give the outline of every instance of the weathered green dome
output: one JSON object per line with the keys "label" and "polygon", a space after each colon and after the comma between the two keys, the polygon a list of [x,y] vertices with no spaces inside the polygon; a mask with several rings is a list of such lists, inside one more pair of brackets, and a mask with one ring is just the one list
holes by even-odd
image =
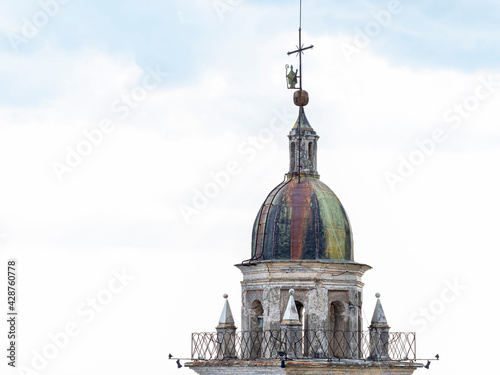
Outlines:
{"label": "weathered green dome", "polygon": [[272,190],[261,207],[255,221],[252,236],[252,260],[313,260],[354,261],[353,254],[353,243],[350,224],[346,213],[340,201],[330,188],[320,181],[318,177],[301,177],[300,182],[297,175],[289,174],[287,180]]}

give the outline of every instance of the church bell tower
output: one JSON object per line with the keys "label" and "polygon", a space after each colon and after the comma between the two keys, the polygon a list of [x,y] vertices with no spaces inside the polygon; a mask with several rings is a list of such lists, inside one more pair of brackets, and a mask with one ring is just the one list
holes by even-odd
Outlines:
{"label": "church bell tower", "polygon": [[351,226],[345,209],[333,191],[321,181],[318,172],[317,148],[319,136],[308,121],[304,109],[309,101],[309,94],[303,89],[302,54],[313,46],[303,47],[300,26],[298,50],[287,53],[299,55],[298,69],[286,66],[287,87],[294,90],[293,99],[298,109],[298,118],[288,134],[290,163],[285,179],[268,194],[258,212],[252,230],[251,257],[236,266],[243,274],[242,288],[241,329],[237,331],[227,297],[215,332],[193,333],[191,361],[184,364],[199,374],[367,374],[380,373],[386,374],[411,374],[422,364],[416,363],[415,333],[391,332],[379,298],[371,322],[363,322],[363,274],[372,267],[355,261]]}

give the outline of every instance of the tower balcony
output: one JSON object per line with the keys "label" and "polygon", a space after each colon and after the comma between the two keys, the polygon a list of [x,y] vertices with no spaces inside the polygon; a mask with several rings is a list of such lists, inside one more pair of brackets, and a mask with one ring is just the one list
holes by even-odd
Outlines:
{"label": "tower balcony", "polygon": [[416,354],[416,336],[414,332],[355,331],[305,330],[298,335],[293,331],[280,329],[282,330],[264,330],[233,332],[205,332],[192,334],[191,357],[192,361],[265,360],[280,359],[295,360],[321,359],[331,361],[349,360],[387,362],[413,362],[417,359]]}

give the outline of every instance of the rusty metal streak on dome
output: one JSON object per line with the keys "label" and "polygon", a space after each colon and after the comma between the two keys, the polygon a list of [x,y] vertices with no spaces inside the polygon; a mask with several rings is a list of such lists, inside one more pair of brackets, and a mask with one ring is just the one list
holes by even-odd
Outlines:
{"label": "rusty metal streak on dome", "polygon": [[259,211],[254,224],[252,239],[252,258],[258,260],[307,260],[354,261],[353,244],[350,224],[342,204],[332,190],[317,178],[302,178],[300,185],[296,177],[290,176],[287,181],[280,184],[271,192]]}

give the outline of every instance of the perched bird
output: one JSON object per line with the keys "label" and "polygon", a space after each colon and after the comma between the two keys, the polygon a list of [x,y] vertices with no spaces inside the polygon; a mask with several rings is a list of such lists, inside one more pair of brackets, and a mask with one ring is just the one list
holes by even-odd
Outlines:
{"label": "perched bird", "polygon": [[173,357],[172,354],[169,353],[168,358],[171,359]]}
{"label": "perched bird", "polygon": [[438,353],[435,357],[438,361],[439,359],[439,355]]}

